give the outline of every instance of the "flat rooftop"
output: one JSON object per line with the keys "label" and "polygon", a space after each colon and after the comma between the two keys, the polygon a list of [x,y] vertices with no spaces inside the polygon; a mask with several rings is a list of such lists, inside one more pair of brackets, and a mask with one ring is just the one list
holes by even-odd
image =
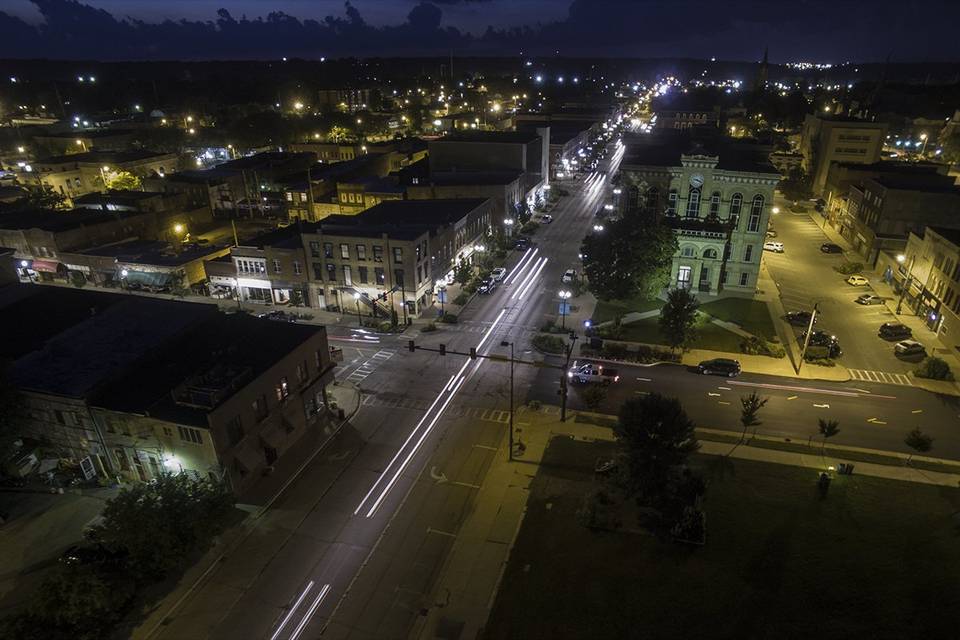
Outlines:
{"label": "flat rooftop", "polygon": [[[135,388],[142,384],[142,379],[133,384],[127,374],[130,366],[153,350],[159,349],[169,341],[206,317],[219,313],[215,306],[185,302],[168,301],[136,296],[124,296],[124,300],[88,317],[47,340],[40,349],[25,355],[14,363],[10,372],[10,380],[21,389],[74,398],[85,398],[110,379],[123,375],[126,387]],[[33,314],[19,317],[22,322],[29,322]]]}
{"label": "flat rooftop", "polygon": [[385,234],[392,238],[403,239],[414,239],[422,235],[458,221],[486,203],[489,199],[481,198],[464,199],[414,200],[385,201],[356,215],[336,215],[328,217],[314,225],[322,234],[367,237],[378,237]]}
{"label": "flat rooftop", "polygon": [[451,142],[486,143],[501,143],[526,144],[534,141],[540,137],[535,131],[478,131],[480,132],[458,133],[452,134],[432,142],[438,143]]}
{"label": "flat rooftop", "polygon": [[763,173],[781,175],[769,161],[769,148],[750,141],[737,140],[717,134],[702,134],[695,130],[665,130],[658,134],[639,136],[633,136],[625,140],[626,150],[622,165],[629,166],[677,167],[682,166],[681,155],[700,155],[718,158],[717,168],[721,170],[756,173]]}
{"label": "flat rooftop", "polygon": [[38,229],[50,232],[60,232],[80,227],[115,221],[120,218],[143,215],[139,212],[128,212],[106,211],[90,209],[76,209],[66,212],[38,209],[33,210],[10,212],[0,214],[0,229],[11,230],[17,230]]}
{"label": "flat rooftop", "polygon": [[172,156],[176,154],[164,152],[158,152],[142,149],[134,149],[122,151],[100,151],[94,150],[82,153],[54,156],[38,159],[33,166],[41,166],[45,164],[93,164],[97,165],[110,164],[121,164],[165,156]]}

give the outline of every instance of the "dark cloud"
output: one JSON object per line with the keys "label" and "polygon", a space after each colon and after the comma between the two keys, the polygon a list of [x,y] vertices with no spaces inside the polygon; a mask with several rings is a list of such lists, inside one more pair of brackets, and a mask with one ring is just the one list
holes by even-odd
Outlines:
{"label": "dark cloud", "polygon": [[[31,0],[44,20],[38,27],[0,11],[0,57],[18,58],[179,59],[234,59],[360,55],[428,55],[455,50],[461,54],[512,55],[521,49],[528,54],[651,56],[716,56],[755,60],[769,44],[772,60],[882,60],[892,51],[896,60],[957,59],[960,53],[950,17],[956,0],[874,0],[868,4],[846,0],[794,0],[790,3],[754,0],[571,0],[566,18],[546,23],[505,28],[470,28],[477,36],[444,25],[441,6],[478,7],[494,0],[424,0],[413,6],[401,24],[376,27],[366,21],[358,8],[346,1],[342,13],[319,19],[302,19],[277,11],[256,18],[236,17],[223,8],[208,20],[167,20],[155,23],[114,15],[76,0]],[[408,6],[410,0],[378,0],[396,7]],[[919,20],[905,20],[904,16],[917,16]]]}

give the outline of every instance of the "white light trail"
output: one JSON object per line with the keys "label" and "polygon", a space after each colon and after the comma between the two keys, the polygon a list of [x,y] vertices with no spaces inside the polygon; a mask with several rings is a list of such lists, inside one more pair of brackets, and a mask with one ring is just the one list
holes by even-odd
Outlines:
{"label": "white light trail", "polygon": [[[539,247],[534,249],[528,249],[521,260],[510,273],[505,280],[506,284],[510,284],[518,277],[519,277],[529,264],[528,257],[531,261],[539,251]],[[527,264],[523,265],[525,261]]]}
{"label": "white light trail", "polygon": [[303,631],[319,606],[330,590],[330,584],[325,584],[307,611],[305,615],[289,638],[289,640],[297,640],[297,639]]}
{"label": "white light trail", "polygon": [[284,618],[279,626],[269,640],[277,640],[282,631],[296,612],[299,607],[310,590],[311,590],[315,583],[311,580],[300,595],[289,612]]}
{"label": "white light trail", "polygon": [[544,258],[538,258],[533,264],[532,268],[527,274],[520,282],[520,284],[516,290],[511,297],[511,300],[517,299],[519,294],[527,284],[535,271],[536,271],[539,265],[543,263]]}
{"label": "white light trail", "polygon": [[547,263],[547,259],[544,259],[538,268],[535,269],[532,273],[533,277],[529,279],[529,281],[525,288],[521,289],[519,297],[519,301],[522,301],[524,297],[529,290],[538,279],[541,272]]}

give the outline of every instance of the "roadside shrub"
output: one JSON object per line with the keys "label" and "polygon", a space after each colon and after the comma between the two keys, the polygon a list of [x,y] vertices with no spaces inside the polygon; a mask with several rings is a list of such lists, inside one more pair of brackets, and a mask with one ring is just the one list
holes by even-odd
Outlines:
{"label": "roadside shrub", "polygon": [[805,358],[805,362],[814,365],[828,367],[832,367],[837,366],[835,362],[832,358],[807,355]]}
{"label": "roadside shrub", "polygon": [[607,388],[601,385],[593,384],[582,389],[580,393],[580,398],[588,409],[593,410],[597,409],[607,398]]}
{"label": "roadside shrub", "polygon": [[437,327],[435,323],[431,322],[430,322],[421,329],[421,332],[433,332],[437,331]]}
{"label": "roadside shrub", "polygon": [[953,381],[954,377],[948,363],[942,359],[934,356],[930,356],[925,358],[914,371],[915,375],[920,378],[924,378],[936,380]]}
{"label": "roadside shrub", "polygon": [[561,338],[554,335],[539,334],[532,339],[533,346],[540,351],[551,354],[559,354],[564,352],[565,346],[565,341]]}
{"label": "roadside shrub", "polygon": [[548,321],[541,326],[540,331],[544,333],[557,334],[563,334],[568,332],[569,330],[565,329],[559,325],[553,323]]}
{"label": "roadside shrub", "polygon": [[377,326],[377,330],[382,333],[387,333],[393,331],[394,327],[390,321],[381,321]]}
{"label": "roadside shrub", "polygon": [[596,328],[595,330],[597,335],[603,338],[617,340],[621,338],[623,333],[623,329],[619,318],[610,324],[606,324]]}
{"label": "roadside shrub", "polygon": [[542,408],[542,403],[538,400],[531,400],[527,405],[531,411],[538,411]]}
{"label": "roadside shrub", "polygon": [[837,271],[845,275],[859,274],[863,269],[864,265],[860,262],[846,262],[834,268]]}
{"label": "roadside shrub", "polygon": [[520,230],[520,234],[530,235],[534,234],[538,230],[540,225],[538,223],[531,220],[522,226]]}
{"label": "roadside shrub", "polygon": [[440,316],[439,321],[446,324],[456,324],[458,321],[458,316],[455,314],[449,312],[445,312],[444,314]]}
{"label": "roadside shrub", "polygon": [[759,337],[753,336],[751,338],[742,340],[740,346],[741,352],[748,355],[759,355],[777,358],[783,358],[787,355],[783,346],[777,343],[768,341]]}

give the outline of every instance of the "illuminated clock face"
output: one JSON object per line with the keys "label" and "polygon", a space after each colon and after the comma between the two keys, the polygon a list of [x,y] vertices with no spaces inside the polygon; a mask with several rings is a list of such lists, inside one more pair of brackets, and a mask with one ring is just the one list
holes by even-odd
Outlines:
{"label": "illuminated clock face", "polygon": [[704,184],[704,178],[702,174],[697,173],[690,176],[690,182],[691,186],[698,188]]}

